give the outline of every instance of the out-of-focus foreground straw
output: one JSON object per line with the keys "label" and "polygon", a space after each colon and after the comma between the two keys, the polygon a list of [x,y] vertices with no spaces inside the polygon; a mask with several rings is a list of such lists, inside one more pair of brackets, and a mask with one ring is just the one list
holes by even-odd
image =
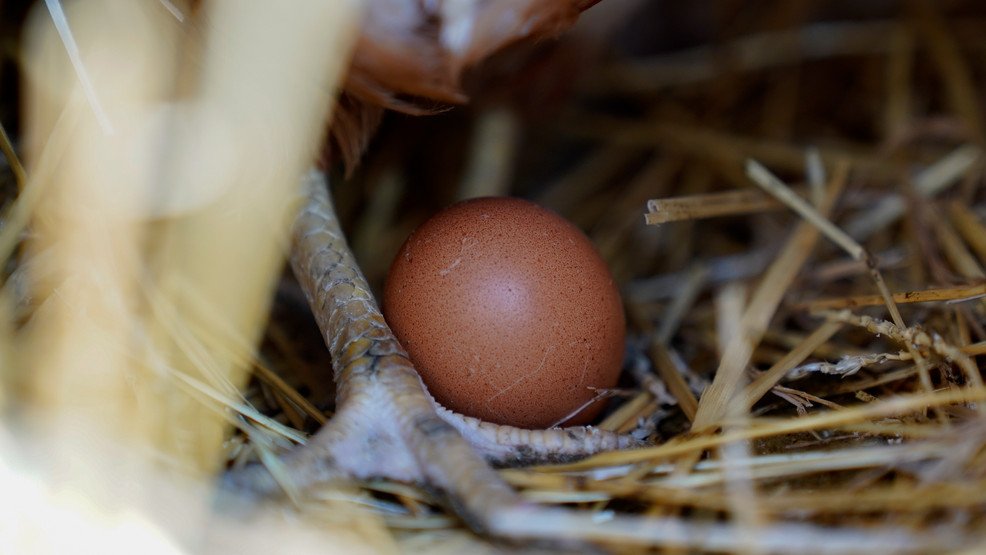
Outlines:
{"label": "out-of-focus foreground straw", "polygon": [[40,2],[26,35],[25,148],[29,176],[8,221],[25,225],[6,225],[0,243],[13,246],[18,235],[30,230],[23,257],[27,299],[5,286],[3,324],[9,331],[17,314],[30,318],[21,330],[5,336],[3,396],[7,417],[0,422],[0,478],[26,500],[14,519],[0,519],[0,536],[18,552],[79,550],[90,538],[101,545],[165,552],[222,546],[249,551],[303,547],[313,534],[297,534],[297,527],[255,527],[217,538],[215,533],[238,527],[211,514],[210,480],[223,460],[224,438],[231,424],[249,428],[257,423],[229,408],[241,405],[239,393],[265,320],[273,285],[281,270],[300,176],[313,159],[358,30],[361,4],[358,0],[299,0],[286,4],[262,1],[214,0],[200,7],[201,29],[190,31],[179,20],[194,7],[170,1]]}

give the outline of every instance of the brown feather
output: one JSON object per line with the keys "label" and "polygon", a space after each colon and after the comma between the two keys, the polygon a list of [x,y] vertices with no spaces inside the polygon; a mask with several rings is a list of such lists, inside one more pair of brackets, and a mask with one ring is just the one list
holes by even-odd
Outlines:
{"label": "brown feather", "polygon": [[460,87],[461,73],[501,48],[519,40],[557,36],[575,22],[580,12],[599,0],[484,0],[460,1],[438,0],[372,0],[369,4],[360,39],[357,43],[348,77],[331,125],[329,159],[341,157],[349,173],[354,168],[379,124],[384,108],[414,115],[434,114],[451,104],[462,104],[468,99]]}
{"label": "brown feather", "polygon": [[367,147],[381,121],[384,110],[382,106],[361,101],[348,94],[344,93],[340,96],[329,130],[328,149],[327,155],[341,158],[348,176],[358,164],[360,158]]}

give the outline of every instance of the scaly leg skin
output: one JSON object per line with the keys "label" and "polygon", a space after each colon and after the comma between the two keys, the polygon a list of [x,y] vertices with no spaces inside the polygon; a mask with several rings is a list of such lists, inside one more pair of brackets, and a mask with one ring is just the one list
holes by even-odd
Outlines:
{"label": "scaly leg skin", "polygon": [[[522,464],[573,459],[606,450],[620,449],[640,444],[634,438],[588,427],[542,430],[527,430],[485,422],[451,412],[437,404],[427,391],[407,355],[389,329],[345,241],[329,197],[327,183],[322,173],[314,170],[305,178],[306,201],[293,230],[292,267],[309,301],[332,357],[337,393],[337,414],[305,445],[299,447],[281,459],[282,473],[292,489],[303,489],[314,484],[336,479],[382,477],[419,484],[435,492],[476,532],[497,532],[489,528],[504,511],[538,510],[522,500],[483,459],[495,464]],[[227,486],[271,494],[280,486],[259,465],[246,472],[227,476]]]}

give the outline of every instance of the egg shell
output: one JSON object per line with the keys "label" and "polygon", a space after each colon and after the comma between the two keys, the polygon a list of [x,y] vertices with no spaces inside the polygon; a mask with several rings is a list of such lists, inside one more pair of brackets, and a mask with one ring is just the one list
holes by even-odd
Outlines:
{"label": "egg shell", "polygon": [[[401,248],[389,272],[384,293],[384,314],[434,398],[451,410],[492,422],[533,429],[550,427],[592,399],[596,393],[592,388],[612,388],[617,382],[623,358],[625,323],[619,292],[606,265],[586,236],[578,228],[553,212],[523,199],[497,197],[466,200],[443,210],[416,229]],[[584,424],[596,416],[605,403],[598,401],[563,424]]]}

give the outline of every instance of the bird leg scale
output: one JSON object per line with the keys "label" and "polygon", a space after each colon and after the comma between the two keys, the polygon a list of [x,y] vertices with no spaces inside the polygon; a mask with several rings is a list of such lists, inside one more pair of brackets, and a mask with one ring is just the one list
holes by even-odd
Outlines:
{"label": "bird leg scale", "polygon": [[[299,489],[321,482],[347,477],[361,479],[380,477],[416,483],[437,492],[474,530],[486,530],[498,510],[524,510],[525,504],[488,464],[516,464],[573,459],[606,450],[630,447],[639,444],[633,438],[589,427],[541,430],[528,430],[494,424],[457,414],[440,406],[431,397],[406,354],[387,325],[347,245],[330,200],[324,174],[312,170],[305,179],[305,202],[293,229],[292,266],[312,308],[332,358],[337,391],[337,413],[308,443],[287,454],[281,461],[283,476]],[[269,474],[263,475],[262,467],[253,467],[251,471],[227,477],[227,483],[238,488],[271,493],[277,486]]]}

